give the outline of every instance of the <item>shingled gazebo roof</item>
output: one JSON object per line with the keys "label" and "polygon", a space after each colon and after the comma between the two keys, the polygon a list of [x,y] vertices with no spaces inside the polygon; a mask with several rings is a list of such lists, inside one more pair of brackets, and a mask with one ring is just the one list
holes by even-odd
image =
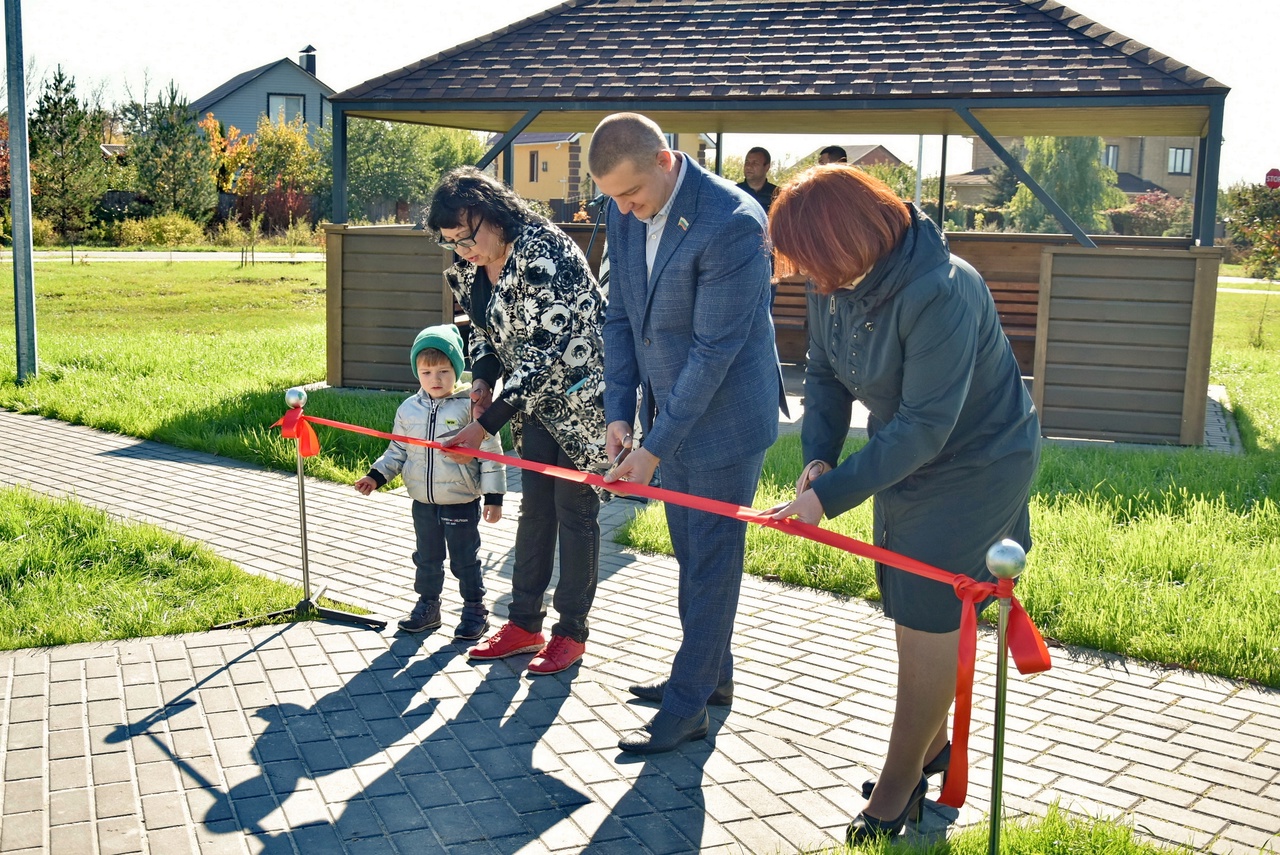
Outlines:
{"label": "shingled gazebo roof", "polygon": [[863,132],[951,134],[972,132],[952,108],[964,104],[995,134],[1205,135],[1210,104],[1226,95],[1226,85],[1050,0],[571,0],[530,18],[339,93],[331,99],[349,115],[505,132],[531,109],[543,109],[530,130],[589,130],[602,116],[619,109],[643,110],[669,131],[730,132]]}

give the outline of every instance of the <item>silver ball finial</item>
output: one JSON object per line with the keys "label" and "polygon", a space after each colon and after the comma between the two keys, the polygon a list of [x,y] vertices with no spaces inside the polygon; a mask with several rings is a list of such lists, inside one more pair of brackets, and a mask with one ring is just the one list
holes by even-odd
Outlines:
{"label": "silver ball finial", "polygon": [[989,571],[996,577],[1002,579],[1015,579],[1025,570],[1026,560],[1026,553],[1022,546],[1017,542],[1009,538],[1005,538],[990,547],[986,554],[986,563]]}
{"label": "silver ball finial", "polygon": [[288,407],[292,409],[305,407],[307,400],[307,394],[305,389],[294,387],[287,390],[285,394],[285,402]]}

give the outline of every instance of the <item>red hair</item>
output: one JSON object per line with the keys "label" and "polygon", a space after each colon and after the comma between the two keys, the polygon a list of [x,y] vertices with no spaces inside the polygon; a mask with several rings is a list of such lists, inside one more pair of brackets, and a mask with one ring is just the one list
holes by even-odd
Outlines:
{"label": "red hair", "polygon": [[911,219],[906,205],[888,185],[855,167],[843,164],[829,164],[811,168],[799,174],[779,190],[769,211],[769,231],[776,258],[776,274],[786,276],[800,273],[812,279],[819,293],[828,294],[866,274],[876,262],[889,254],[905,234]]}

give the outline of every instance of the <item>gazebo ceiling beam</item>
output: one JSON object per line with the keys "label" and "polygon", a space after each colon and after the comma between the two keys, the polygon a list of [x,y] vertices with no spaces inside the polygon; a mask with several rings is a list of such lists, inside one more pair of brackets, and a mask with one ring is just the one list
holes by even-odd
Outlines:
{"label": "gazebo ceiling beam", "polygon": [[850,113],[855,114],[859,129],[869,133],[932,134],[964,134],[970,131],[954,112],[957,105],[969,109],[992,132],[1001,135],[1144,135],[1205,136],[1217,95],[1182,95],[1162,96],[1100,96],[991,99],[969,98],[864,99],[716,101],[526,101],[345,101],[342,106],[349,115],[382,120],[413,122],[505,133],[535,105],[541,112],[532,128],[541,131],[589,131],[603,116],[620,111],[644,112],[671,132],[752,133],[840,132],[848,130]]}
{"label": "gazebo ceiling beam", "polygon": [[991,150],[1018,178],[1059,222],[1081,245],[1091,248],[1097,248],[1095,244],[1084,231],[1056,201],[1026,171],[1021,164],[971,112],[967,107],[957,106],[955,111],[983,141]]}
{"label": "gazebo ceiling beam", "polygon": [[542,113],[542,107],[536,107],[527,111],[489,150],[476,164],[477,168],[483,170],[509,145],[513,142],[518,135],[526,129],[528,125]]}

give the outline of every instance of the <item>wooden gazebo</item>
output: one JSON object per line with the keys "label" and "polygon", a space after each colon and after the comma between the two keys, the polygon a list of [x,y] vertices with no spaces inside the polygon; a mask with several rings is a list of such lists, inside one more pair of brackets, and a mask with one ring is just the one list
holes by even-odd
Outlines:
{"label": "wooden gazebo", "polygon": [[[621,110],[643,111],[670,133],[881,133],[942,135],[971,134],[980,137],[1057,217],[1067,237],[952,235],[954,249],[986,274],[1033,387],[1047,434],[1194,444],[1201,442],[1217,262],[1212,246],[1222,124],[1227,86],[1051,0],[904,0],[889,5],[879,0],[568,0],[528,19],[337,94],[333,102],[335,226],[330,226],[330,382],[336,385],[400,385],[400,341],[450,311],[437,277],[444,260],[427,240],[412,244],[412,262],[389,250],[391,240],[421,241],[421,232],[346,227],[346,125],[350,117],[433,124],[502,134],[480,165],[487,165],[524,130],[589,132],[604,115]],[[1030,135],[1199,136],[1193,233],[1188,240],[1127,239],[1125,247],[1099,246],[1030,177],[995,137]],[[418,313],[392,310],[416,293]],[[379,288],[397,297],[378,311]],[[387,258],[396,271],[378,269],[377,255]],[[367,239],[381,248],[368,252],[356,246]]]}

